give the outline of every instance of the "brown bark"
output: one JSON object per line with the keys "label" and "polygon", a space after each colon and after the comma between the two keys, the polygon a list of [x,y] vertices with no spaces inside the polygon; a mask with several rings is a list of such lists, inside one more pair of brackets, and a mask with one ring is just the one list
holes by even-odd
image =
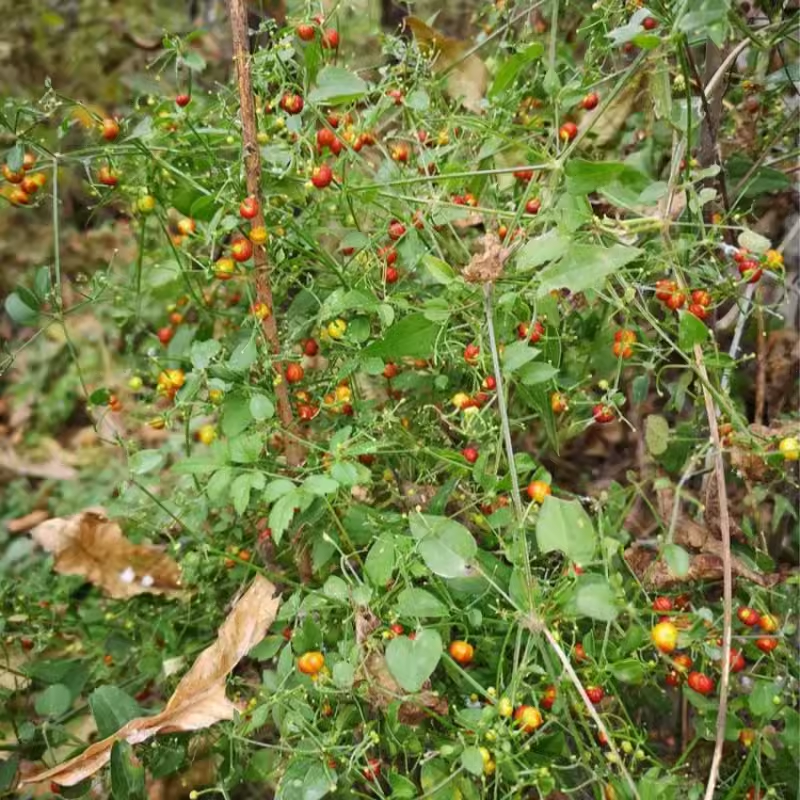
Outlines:
{"label": "brown bark", "polygon": [[[248,40],[248,14],[246,0],[228,0],[228,5],[240,103],[243,150],[247,194],[259,199],[259,212],[252,222],[253,227],[265,226],[262,209],[263,201],[260,184],[261,176],[260,153],[258,147],[254,96],[252,86]],[[281,354],[281,345],[276,320],[266,247],[254,243],[253,253],[256,299],[270,308],[270,313],[262,322],[262,328],[273,355]],[[275,386],[276,403],[279,419],[285,431],[285,449],[287,461],[290,466],[298,466],[304,459],[304,448],[301,443],[292,433],[294,422],[283,365],[280,360],[273,360],[272,367],[279,378]]]}

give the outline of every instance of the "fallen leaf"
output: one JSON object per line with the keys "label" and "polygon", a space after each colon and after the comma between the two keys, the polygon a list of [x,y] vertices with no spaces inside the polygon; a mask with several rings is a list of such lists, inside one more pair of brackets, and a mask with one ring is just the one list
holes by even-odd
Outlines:
{"label": "fallen leaf", "polygon": [[48,511],[41,509],[36,509],[21,517],[10,520],[6,523],[6,528],[10,534],[15,534],[25,532],[48,519]]}
{"label": "fallen leaf", "polygon": [[415,16],[405,17],[405,25],[410,28],[421,52],[426,55],[433,57],[432,69],[435,74],[447,73],[446,92],[451,99],[458,101],[468,110],[478,113],[482,113],[481,102],[485,96],[488,85],[488,69],[482,60],[474,52],[467,55],[470,45],[466,42],[445,36]]}
{"label": "fallen leaf", "polygon": [[179,565],[160,548],[152,545],[135,545],[126,538],[117,524],[107,519],[101,511],[88,510],[67,518],[54,518],[38,525],[31,531],[32,538],[55,557],[54,568],[60,574],[81,576],[101,588],[111,597],[122,599],[145,593],[156,594],[175,594],[181,591]]}
{"label": "fallen leaf", "polygon": [[148,740],[157,734],[196,731],[206,728],[220,721],[233,719],[236,706],[225,695],[226,678],[244,656],[262,639],[275,618],[280,602],[273,584],[259,575],[250,587],[235,603],[229,615],[219,629],[216,641],[200,654],[189,671],[180,682],[164,710],[155,716],[135,718],[110,736],[90,746],[80,755],[57,766],[22,778],[20,785],[45,781],[52,781],[63,786],[73,786],[93,774],[108,763],[114,743],[122,740],[135,744]]}
{"label": "fallen leaf", "polygon": [[55,456],[47,461],[41,462],[31,462],[21,459],[13,448],[0,444],[0,473],[5,470],[15,475],[47,480],[74,480],[77,476],[76,470]]}

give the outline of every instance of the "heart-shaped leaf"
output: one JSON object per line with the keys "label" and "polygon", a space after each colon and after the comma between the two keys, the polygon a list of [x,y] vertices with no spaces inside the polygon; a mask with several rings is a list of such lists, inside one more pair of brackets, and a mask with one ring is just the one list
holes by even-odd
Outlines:
{"label": "heart-shaped leaf", "polygon": [[439,633],[434,630],[420,630],[413,640],[403,635],[391,640],[386,649],[386,662],[390,672],[402,688],[409,692],[419,691],[438,665],[443,651],[443,645]]}

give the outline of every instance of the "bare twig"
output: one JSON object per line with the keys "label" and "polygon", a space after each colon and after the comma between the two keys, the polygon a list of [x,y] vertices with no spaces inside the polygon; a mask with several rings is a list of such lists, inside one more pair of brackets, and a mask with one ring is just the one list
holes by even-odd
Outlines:
{"label": "bare twig", "polygon": [[494,329],[493,318],[492,300],[493,284],[489,282],[483,284],[484,305],[495,379],[497,402],[507,459],[512,485],[512,496],[518,523],[523,519],[523,510],[521,500],[519,482],[514,459],[513,445],[508,415],[498,351]]}
{"label": "bare twig", "polygon": [[762,424],[764,419],[766,387],[766,337],[764,315],[762,307],[757,304],[756,309],[757,330],[756,353],[756,375],[755,398],[754,423],[758,425]]}
{"label": "bare twig", "polygon": [[[260,181],[261,172],[260,155],[258,147],[254,97],[251,78],[248,39],[248,14],[245,0],[228,0],[228,5],[240,103],[243,149],[247,194],[259,199],[259,210],[252,222],[255,227],[264,227]],[[273,354],[281,353],[281,345],[274,313],[274,305],[265,245],[254,244],[253,253],[255,280],[255,291],[258,302],[265,304],[270,312],[262,321],[262,328]],[[274,360],[273,367],[279,379],[275,386],[278,416],[287,434],[293,426],[293,416],[282,362]],[[301,443],[290,434],[285,439],[286,457],[290,466],[296,466],[304,460],[304,449]]]}

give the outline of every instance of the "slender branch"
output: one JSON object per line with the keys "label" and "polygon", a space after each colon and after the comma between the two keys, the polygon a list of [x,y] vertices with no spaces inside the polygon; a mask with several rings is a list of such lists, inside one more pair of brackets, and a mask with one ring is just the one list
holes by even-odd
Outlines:
{"label": "slender branch", "polygon": [[493,283],[487,282],[483,287],[484,305],[496,386],[497,403],[512,486],[512,497],[518,522],[522,521],[524,512],[522,507],[519,482],[514,459],[513,445],[501,371],[493,321],[492,299]]}
{"label": "slender branch", "polygon": [[[240,103],[244,163],[247,194],[259,199],[259,211],[251,223],[256,227],[264,227],[260,179],[261,173],[260,154],[258,146],[254,96],[250,68],[247,7],[245,0],[228,0],[228,5]],[[277,327],[270,275],[265,245],[254,243],[253,252],[255,279],[255,292],[257,301],[266,305],[271,312],[262,320],[262,328],[273,355],[281,353],[281,345]],[[284,429],[291,430],[293,426],[293,417],[283,365],[279,360],[273,360],[272,366],[278,377],[275,387],[278,415]],[[296,466],[304,460],[304,449],[297,439],[288,435],[285,439],[286,457],[290,466]]]}

